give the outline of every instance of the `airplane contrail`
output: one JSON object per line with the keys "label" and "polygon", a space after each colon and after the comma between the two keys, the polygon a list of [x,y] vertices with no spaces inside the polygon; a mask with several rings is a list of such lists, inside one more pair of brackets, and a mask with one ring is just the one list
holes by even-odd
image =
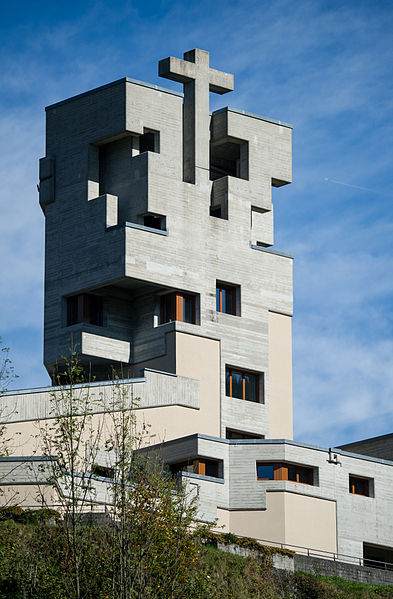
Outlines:
{"label": "airplane contrail", "polygon": [[355,185],[332,179],[324,177],[324,181],[325,181],[336,184],[346,186],[352,188],[377,194],[387,195],[389,194],[385,194],[382,192],[374,190],[368,188]]}

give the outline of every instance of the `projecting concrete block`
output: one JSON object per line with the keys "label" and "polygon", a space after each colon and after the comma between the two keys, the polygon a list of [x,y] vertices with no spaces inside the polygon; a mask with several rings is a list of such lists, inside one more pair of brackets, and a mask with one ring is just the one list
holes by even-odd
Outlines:
{"label": "projecting concrete block", "polygon": [[124,363],[129,363],[130,361],[131,344],[128,342],[88,333],[82,331],[82,346],[81,351],[82,355],[86,355],[104,358]]}

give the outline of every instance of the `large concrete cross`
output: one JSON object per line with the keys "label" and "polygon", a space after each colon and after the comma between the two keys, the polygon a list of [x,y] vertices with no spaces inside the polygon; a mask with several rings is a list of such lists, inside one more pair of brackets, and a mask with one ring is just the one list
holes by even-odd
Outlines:
{"label": "large concrete cross", "polygon": [[[194,183],[209,177],[209,142],[210,138],[209,127],[209,91],[221,94],[234,90],[234,79],[233,75],[209,68],[209,52],[198,49],[194,49],[184,53],[184,60],[172,57],[159,61],[159,75],[163,77],[183,83],[184,87],[183,130],[183,178],[185,182]],[[198,173],[203,177],[197,177]]]}

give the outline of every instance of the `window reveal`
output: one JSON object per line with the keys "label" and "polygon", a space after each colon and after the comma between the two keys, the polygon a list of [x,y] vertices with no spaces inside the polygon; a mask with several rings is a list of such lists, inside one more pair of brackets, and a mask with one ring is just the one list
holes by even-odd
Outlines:
{"label": "window reveal", "polygon": [[161,311],[160,320],[161,324],[168,322],[177,321],[195,324],[196,321],[195,316],[195,296],[190,294],[179,292],[175,292],[161,297]]}
{"label": "window reveal", "polygon": [[103,327],[103,301],[102,297],[97,296],[90,294],[80,294],[67,298],[67,327],[79,323],[85,323]]}
{"label": "window reveal", "polygon": [[257,480],[283,480],[296,482],[310,485],[314,485],[314,473],[313,468],[293,464],[281,463],[264,463],[257,463]]}
{"label": "window reveal", "polygon": [[259,402],[259,376],[258,374],[245,371],[236,370],[231,368],[226,368],[226,396],[254,402]]}
{"label": "window reveal", "polygon": [[219,461],[203,458],[196,458],[191,460],[169,465],[169,468],[172,474],[176,474],[180,472],[185,472],[218,478],[220,477],[219,472]]}
{"label": "window reveal", "polygon": [[216,287],[216,311],[218,312],[235,315],[237,314],[236,297],[236,286],[229,285],[217,282]]}
{"label": "window reveal", "polygon": [[354,494],[366,496],[370,496],[370,483],[369,479],[350,475],[349,478],[349,493]]}

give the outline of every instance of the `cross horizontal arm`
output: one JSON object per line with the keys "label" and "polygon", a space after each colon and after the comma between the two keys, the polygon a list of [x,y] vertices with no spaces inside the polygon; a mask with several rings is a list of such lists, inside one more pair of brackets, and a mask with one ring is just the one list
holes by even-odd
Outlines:
{"label": "cross horizontal arm", "polygon": [[183,83],[192,82],[196,77],[196,64],[173,57],[169,57],[159,61],[159,76]]}
{"label": "cross horizontal arm", "polygon": [[234,88],[234,75],[213,69],[209,69],[209,90],[219,94],[223,94],[233,90]]}

